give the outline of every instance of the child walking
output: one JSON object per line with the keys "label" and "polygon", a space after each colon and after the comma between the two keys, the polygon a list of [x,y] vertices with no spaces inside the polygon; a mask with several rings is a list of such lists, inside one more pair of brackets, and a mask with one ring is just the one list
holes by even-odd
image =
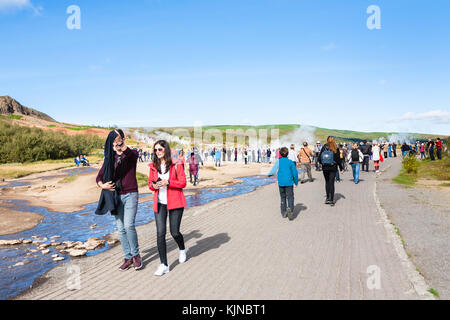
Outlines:
{"label": "child walking", "polygon": [[269,177],[277,173],[278,179],[278,183],[281,201],[281,214],[283,218],[289,217],[289,221],[293,219],[294,203],[294,199],[293,184],[298,185],[298,172],[295,163],[288,158],[289,151],[286,147],[282,147],[280,151],[281,158],[275,163],[271,170],[268,174]]}

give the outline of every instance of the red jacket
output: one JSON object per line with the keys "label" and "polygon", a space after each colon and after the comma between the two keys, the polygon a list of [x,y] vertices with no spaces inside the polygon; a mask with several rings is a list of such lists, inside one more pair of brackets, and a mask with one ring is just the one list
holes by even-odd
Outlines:
{"label": "red jacket", "polygon": [[[177,168],[175,174],[175,164],[172,164],[170,168],[169,177],[169,185],[167,189],[167,209],[169,210],[186,207],[187,203],[182,189],[187,186],[185,173],[181,164],[176,164]],[[158,173],[157,169],[153,165],[151,162],[149,165],[150,168],[148,185],[150,190],[154,191],[153,200],[153,208],[154,212],[158,212],[158,200],[159,190],[152,187],[152,181],[156,181],[158,178]]]}

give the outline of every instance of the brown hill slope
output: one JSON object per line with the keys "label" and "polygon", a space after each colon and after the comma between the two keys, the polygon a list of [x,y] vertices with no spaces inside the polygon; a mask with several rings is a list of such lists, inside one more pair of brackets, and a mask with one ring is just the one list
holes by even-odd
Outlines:
{"label": "brown hill slope", "polygon": [[29,116],[48,121],[54,122],[55,120],[46,114],[38,111],[34,109],[23,106],[19,102],[12,98],[8,96],[0,96],[0,114],[7,115],[14,115],[12,114],[20,115]]}

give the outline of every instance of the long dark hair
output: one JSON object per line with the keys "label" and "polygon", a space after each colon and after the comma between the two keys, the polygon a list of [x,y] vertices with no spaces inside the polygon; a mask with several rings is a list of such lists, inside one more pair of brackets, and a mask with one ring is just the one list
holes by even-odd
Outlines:
{"label": "long dark hair", "polygon": [[156,148],[155,150],[156,145],[159,145],[164,148],[164,154],[165,166],[166,172],[164,172],[164,174],[168,172],[172,164],[172,160],[170,147],[168,142],[164,140],[159,140],[155,143],[153,148],[155,153],[155,157],[153,159],[153,165],[157,170],[159,173],[163,173],[161,171],[161,162],[157,156],[156,153]]}

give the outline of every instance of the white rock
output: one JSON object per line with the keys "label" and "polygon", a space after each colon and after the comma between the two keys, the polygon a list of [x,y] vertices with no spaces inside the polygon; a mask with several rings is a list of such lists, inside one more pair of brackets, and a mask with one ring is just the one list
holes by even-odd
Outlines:
{"label": "white rock", "polygon": [[57,257],[52,259],[54,260],[52,261],[60,261],[66,259],[63,257]]}
{"label": "white rock", "polygon": [[93,229],[97,227],[97,224],[94,224],[89,227],[92,229]]}
{"label": "white rock", "polygon": [[47,254],[51,251],[48,249],[44,249],[46,250],[42,250],[41,253],[43,254]]}
{"label": "white rock", "polygon": [[0,245],[15,245],[22,244],[24,239],[20,239],[16,240],[0,240]]}
{"label": "white rock", "polygon": [[52,258],[54,258],[58,257],[58,254],[54,254],[53,256],[52,254]]}
{"label": "white rock", "polygon": [[66,251],[70,254],[68,255],[75,257],[80,256],[84,256],[87,252],[88,251],[84,249],[80,250],[75,249],[71,249]]}
{"label": "white rock", "polygon": [[46,248],[50,246],[50,244],[49,243],[46,243],[42,244],[38,247],[42,248]]}
{"label": "white rock", "polygon": [[24,264],[24,262],[19,262],[15,264],[14,267],[19,266],[23,266]]}
{"label": "white rock", "polygon": [[52,245],[50,246],[58,246],[62,244],[59,242],[54,242],[50,244]]}
{"label": "white rock", "polygon": [[27,244],[32,243],[33,240],[29,239],[25,239],[27,240],[23,240],[23,244]]}
{"label": "white rock", "polygon": [[119,241],[116,239],[112,239],[108,241],[107,240],[107,244],[110,246],[116,245],[115,244]]}
{"label": "white rock", "polygon": [[50,239],[54,239],[61,238],[61,236],[57,235],[50,237]]}

